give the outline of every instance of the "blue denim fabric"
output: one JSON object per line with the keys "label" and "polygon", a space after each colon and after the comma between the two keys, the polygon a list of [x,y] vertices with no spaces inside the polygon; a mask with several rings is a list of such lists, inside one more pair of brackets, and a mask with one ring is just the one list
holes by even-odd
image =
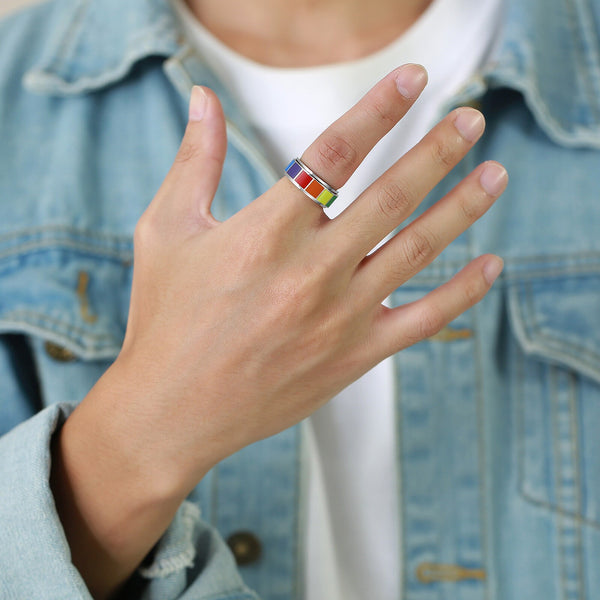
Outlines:
{"label": "blue denim fabric", "polygon": [[[600,596],[600,277],[600,53],[596,23],[600,22],[600,2],[589,0],[508,0],[503,38],[497,53],[452,103],[479,102],[489,124],[482,142],[423,204],[423,211],[479,162],[492,157],[506,164],[512,179],[503,199],[426,270],[393,294],[395,305],[414,300],[449,278],[471,258],[486,251],[505,257],[505,273],[485,300],[437,336],[403,352],[395,358],[402,518],[403,600],[584,599]],[[23,599],[91,598],[71,561],[48,484],[51,436],[119,352],[126,325],[132,269],[132,234],[136,222],[169,170],[185,127],[191,84],[210,85],[222,99],[228,120],[229,149],[214,207],[216,217],[224,220],[278,179],[224,88],[182,38],[166,0],[55,0],[11,17],[0,25],[0,435],[0,569],[0,598]],[[303,539],[302,435],[299,426],[245,449],[221,463],[198,485],[149,559],[132,580],[131,598],[202,600],[254,599],[283,600],[301,598]],[[238,530],[252,530],[263,543],[261,560],[237,569],[223,539]]]}

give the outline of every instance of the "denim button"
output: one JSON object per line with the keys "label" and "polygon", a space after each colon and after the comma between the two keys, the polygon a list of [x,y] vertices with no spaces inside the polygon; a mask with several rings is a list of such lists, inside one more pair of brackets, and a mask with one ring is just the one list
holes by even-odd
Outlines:
{"label": "denim button", "polygon": [[227,543],[233,554],[237,564],[241,566],[251,564],[259,560],[262,553],[262,546],[260,541],[252,532],[246,531],[240,531],[234,533],[227,539]]}
{"label": "denim button", "polygon": [[59,345],[49,341],[46,341],[44,347],[46,352],[49,357],[58,362],[70,362],[76,360],[76,355],[69,350]]}

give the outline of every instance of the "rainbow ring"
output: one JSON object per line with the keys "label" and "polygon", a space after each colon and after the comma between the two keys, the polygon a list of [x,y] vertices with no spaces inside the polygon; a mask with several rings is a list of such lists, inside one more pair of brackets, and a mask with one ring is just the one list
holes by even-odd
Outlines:
{"label": "rainbow ring", "polygon": [[285,169],[286,174],[293,184],[301,190],[316,203],[323,207],[327,207],[331,206],[338,196],[338,191],[330,186],[307,167],[299,158],[294,158]]}

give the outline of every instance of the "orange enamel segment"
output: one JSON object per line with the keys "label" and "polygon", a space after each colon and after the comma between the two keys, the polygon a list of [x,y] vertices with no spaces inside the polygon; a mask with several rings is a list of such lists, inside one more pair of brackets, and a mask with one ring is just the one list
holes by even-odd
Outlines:
{"label": "orange enamel segment", "polygon": [[317,198],[321,193],[324,189],[323,185],[321,185],[318,181],[314,180],[306,187],[306,191],[314,198]]}

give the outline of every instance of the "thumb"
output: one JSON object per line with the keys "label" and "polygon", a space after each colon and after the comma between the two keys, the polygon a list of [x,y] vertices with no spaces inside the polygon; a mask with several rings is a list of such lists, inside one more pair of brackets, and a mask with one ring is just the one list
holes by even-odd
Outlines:
{"label": "thumb", "polygon": [[220,102],[212,90],[199,86],[193,86],[191,95],[189,109],[189,119],[183,139],[167,179],[171,190],[177,189],[175,196],[196,214],[206,217],[210,216],[210,207],[220,180],[227,147],[225,118]]}

